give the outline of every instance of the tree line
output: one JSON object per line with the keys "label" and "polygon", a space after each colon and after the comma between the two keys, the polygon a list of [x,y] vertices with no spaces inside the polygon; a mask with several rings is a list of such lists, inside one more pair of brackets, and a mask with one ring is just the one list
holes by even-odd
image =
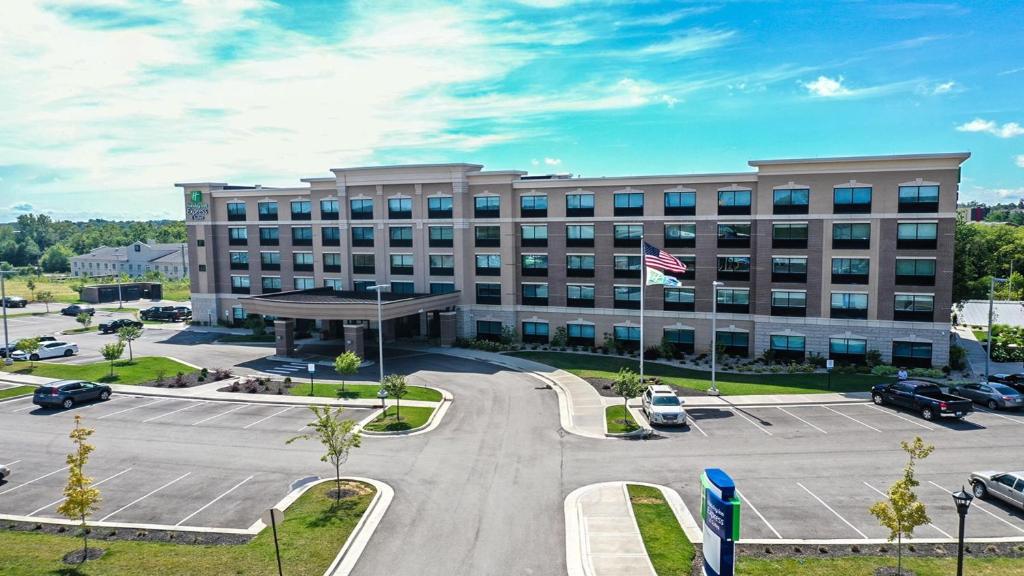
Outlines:
{"label": "tree line", "polygon": [[1007,224],[985,224],[968,222],[959,216],[955,229],[955,248],[953,278],[953,302],[971,299],[988,299],[991,277],[1008,278],[1009,282],[999,284],[996,289],[996,299],[1011,300],[1024,300],[1024,228]]}

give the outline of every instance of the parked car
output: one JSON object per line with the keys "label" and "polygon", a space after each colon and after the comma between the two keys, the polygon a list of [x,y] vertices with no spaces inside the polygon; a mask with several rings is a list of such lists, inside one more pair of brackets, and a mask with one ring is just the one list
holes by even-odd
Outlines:
{"label": "parked car", "polygon": [[25,299],[20,297],[14,296],[9,296],[0,300],[0,304],[5,308],[25,308],[29,302]]}
{"label": "parked car", "polygon": [[651,424],[676,425],[688,426],[685,410],[682,406],[682,402],[671,387],[666,385],[649,385],[642,396],[642,408]]}
{"label": "parked car", "polygon": [[140,317],[142,320],[159,321],[169,321],[174,322],[183,321],[191,317],[192,313],[189,308],[182,306],[159,306],[145,309],[140,312]]}
{"label": "parked car", "polygon": [[958,396],[943,393],[937,385],[929,382],[910,380],[904,380],[893,383],[875,385],[872,390],[872,399],[875,404],[880,405],[888,404],[920,412],[923,418],[927,420],[932,420],[937,417],[946,416],[961,418],[973,411],[973,404],[971,400]]}
{"label": "parked car", "polygon": [[11,474],[11,470],[9,466],[5,465],[0,465],[0,483]]}
{"label": "parked car", "polygon": [[42,407],[57,406],[68,409],[77,404],[95,400],[107,401],[113,392],[109,386],[85,381],[69,380],[62,380],[49,385],[37,388],[33,396],[33,403]]}
{"label": "parked car", "polygon": [[74,304],[61,309],[60,312],[63,315],[75,317],[82,313],[85,313],[91,316],[95,314],[95,309],[89,306],[75,305]]}
{"label": "parked car", "polygon": [[[8,352],[12,352],[16,351],[18,345],[22,339],[20,339],[10,343],[8,347],[0,346],[0,358],[6,358]],[[37,337],[41,344],[47,342],[52,342],[57,340],[54,336],[45,335]]]}
{"label": "parked car", "polygon": [[80,352],[77,344],[58,341],[42,343],[38,350],[30,355],[23,351],[17,350],[11,353],[12,360],[30,360],[34,361],[44,359],[60,357],[69,357]]}
{"label": "parked car", "polygon": [[1013,506],[1024,509],[1024,471],[1003,473],[990,471],[971,473],[970,481],[975,497],[983,499],[991,495]]}
{"label": "parked car", "polygon": [[1012,388],[1021,393],[1024,393],[1024,373],[1014,373],[1012,374],[994,374],[989,376],[989,381],[1004,384]]}
{"label": "parked car", "polygon": [[1008,409],[1024,406],[1024,395],[1008,385],[990,381],[986,383],[969,383],[950,389],[951,393],[970,399],[992,410],[999,408]]}
{"label": "parked car", "polygon": [[106,323],[99,324],[98,329],[100,333],[107,334],[116,332],[122,328],[130,326],[139,328],[143,328],[143,323],[141,322],[130,319],[117,319]]}

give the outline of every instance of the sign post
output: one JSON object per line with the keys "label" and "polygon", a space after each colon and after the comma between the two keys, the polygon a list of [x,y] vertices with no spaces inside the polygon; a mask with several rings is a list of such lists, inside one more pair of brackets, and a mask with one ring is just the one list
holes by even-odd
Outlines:
{"label": "sign post", "polygon": [[307,363],[307,370],[309,374],[310,382],[310,389],[309,396],[314,396],[314,383],[313,378],[314,380],[315,364],[313,363]]}
{"label": "sign post", "polygon": [[740,501],[736,495],[735,485],[732,479],[722,469],[708,468],[701,474],[701,517],[703,525],[703,576],[733,576],[735,565],[735,542],[739,539],[740,529]]}
{"label": "sign post", "polygon": [[827,378],[827,389],[830,390],[831,388],[831,372],[834,367],[835,360],[831,359],[826,360]]}
{"label": "sign post", "polygon": [[275,547],[275,551],[279,576],[283,576],[282,564],[278,542],[278,538],[276,525],[284,521],[284,511],[275,507],[269,509],[264,512],[261,518],[265,524],[269,524],[272,528]]}
{"label": "sign post", "polygon": [[386,409],[385,402],[386,397],[388,396],[388,392],[383,388],[382,388],[378,390],[377,394],[378,398],[380,398],[382,402],[382,409]]}

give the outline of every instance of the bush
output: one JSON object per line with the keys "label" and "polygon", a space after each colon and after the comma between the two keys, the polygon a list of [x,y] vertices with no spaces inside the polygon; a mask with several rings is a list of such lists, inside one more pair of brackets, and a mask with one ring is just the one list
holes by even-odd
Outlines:
{"label": "bush", "polygon": [[174,381],[174,386],[179,387],[186,387],[185,376],[183,372],[179,371],[176,375]]}
{"label": "bush", "polygon": [[913,368],[909,371],[909,375],[915,377],[940,378],[944,376],[943,370],[936,368]]}
{"label": "bush", "polygon": [[230,369],[226,369],[216,368],[214,371],[214,375],[213,379],[217,381],[222,380],[229,378],[232,374]]}
{"label": "bush", "polygon": [[826,358],[822,355],[818,353],[813,352],[808,354],[805,361],[813,367],[818,368],[822,368],[826,367]]}
{"label": "bush", "polygon": [[954,370],[962,370],[965,366],[965,350],[959,346],[951,346],[949,352],[949,367]]}
{"label": "bush", "polygon": [[661,356],[661,350],[659,346],[652,345],[647,347],[644,351],[644,358],[647,360],[658,360]]}
{"label": "bush", "polygon": [[565,326],[559,326],[555,331],[551,341],[552,346],[561,347],[565,346],[567,341],[567,332]]}
{"label": "bush", "polygon": [[898,367],[887,365],[876,365],[871,370],[871,374],[876,375],[874,376],[889,377],[894,376],[898,373],[899,369]]}
{"label": "bush", "polygon": [[762,352],[761,358],[765,364],[773,364],[775,361],[775,357],[776,353],[774,349],[768,348]]}
{"label": "bush", "polygon": [[868,368],[872,368],[878,365],[882,364],[882,357],[880,351],[873,349],[867,351],[865,357],[865,363]]}

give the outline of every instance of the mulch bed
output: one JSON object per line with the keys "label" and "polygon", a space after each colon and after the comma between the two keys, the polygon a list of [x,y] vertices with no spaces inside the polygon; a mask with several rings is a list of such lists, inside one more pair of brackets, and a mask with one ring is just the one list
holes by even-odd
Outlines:
{"label": "mulch bed", "polygon": [[[263,378],[250,377],[248,378],[243,378],[225,387],[218,389],[219,392],[241,392],[255,394],[288,395],[290,394],[289,390],[294,387],[304,385],[301,381],[289,383]],[[305,385],[308,389],[309,385],[307,381]]]}
{"label": "mulch bed", "polygon": [[[591,384],[600,395],[606,397],[613,397],[618,398],[619,396],[613,391],[611,386],[613,381],[611,379],[591,377],[587,377],[583,379]],[[706,392],[694,389],[669,384],[675,389],[677,396],[683,397],[706,396]],[[663,383],[659,381],[654,382],[649,381],[648,384]]]}
{"label": "mulch bed", "polygon": [[198,371],[190,374],[183,374],[180,378],[175,374],[170,374],[166,375],[161,379],[155,379],[139,385],[161,388],[189,388],[231,378],[232,376],[229,370],[210,370],[205,378],[202,377],[202,373]]}
{"label": "mulch bed", "polygon": [[95,560],[102,557],[106,551],[100,548],[90,547],[87,553],[81,549],[70,552],[65,555],[62,560],[66,564],[77,565],[87,560]]}
{"label": "mulch bed", "polygon": [[[126,528],[90,527],[89,532],[90,542],[97,540],[101,541],[112,540],[142,541],[205,545],[232,545],[245,544],[251,540],[252,536],[236,534],[209,532],[189,532],[161,530],[130,529]],[[35,532],[49,534],[60,534],[72,536],[78,533],[79,527],[54,524],[5,520],[0,525],[0,529],[24,532]],[[92,547],[90,543],[90,552]]]}

